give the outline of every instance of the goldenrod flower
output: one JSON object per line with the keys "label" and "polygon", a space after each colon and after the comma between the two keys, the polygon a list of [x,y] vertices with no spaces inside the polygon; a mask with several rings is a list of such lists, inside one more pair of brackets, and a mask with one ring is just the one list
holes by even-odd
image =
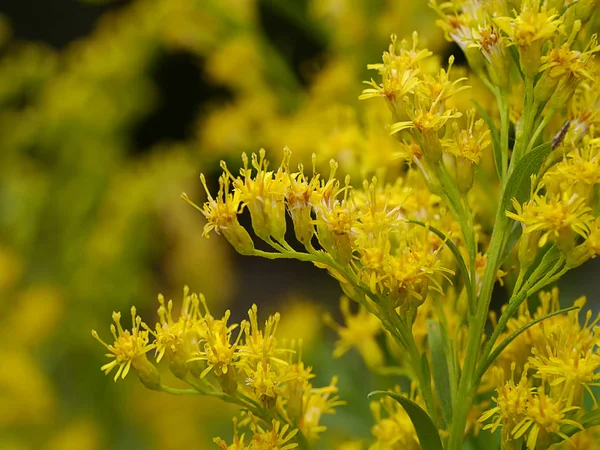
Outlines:
{"label": "goldenrod flower", "polygon": [[239,435],[237,429],[237,420],[234,419],[234,442],[230,445],[220,438],[215,438],[214,442],[218,445],[221,450],[290,450],[298,447],[297,443],[290,442],[298,432],[298,429],[291,429],[288,424],[283,425],[279,420],[272,420],[270,428],[266,428],[254,423],[251,426],[252,436],[249,442],[245,444],[245,434]]}
{"label": "goldenrod flower", "polygon": [[201,173],[201,180],[207,194],[208,200],[201,208],[191,201],[185,192],[181,195],[183,199],[202,213],[208,221],[204,228],[203,234],[208,238],[211,231],[213,230],[218,234],[222,233],[234,248],[239,252],[243,254],[250,254],[254,249],[254,245],[252,239],[248,233],[238,222],[237,215],[241,213],[241,193],[238,191],[230,192],[230,181],[228,176],[224,173],[219,179],[219,191],[216,200],[212,197],[207,187],[204,175]]}
{"label": "goldenrod flower", "polygon": [[378,84],[373,80],[365,83],[373,87],[365,89],[359,99],[366,99],[374,97],[383,97],[392,102],[397,100],[401,100],[407,94],[413,92],[415,88],[420,82],[416,75],[419,73],[419,62],[433,54],[426,49],[417,50],[418,44],[418,35],[413,32],[413,43],[412,48],[409,48],[406,41],[402,41],[398,46],[396,34],[391,36],[391,41],[388,52],[384,52],[382,59],[382,63],[368,65],[368,69],[377,70],[382,78],[382,83]]}
{"label": "goldenrod flower", "polygon": [[[528,366],[524,369],[518,383],[515,383],[515,375],[516,365],[514,362],[511,367],[511,378],[496,389],[496,395],[492,399],[497,405],[484,413],[479,420],[481,422],[486,422],[493,417],[493,421],[482,428],[485,430],[490,429],[493,433],[500,427],[507,428],[509,439],[511,439],[512,431],[525,417],[529,403],[531,393],[533,389],[530,385],[527,376]],[[499,377],[503,377],[503,372]]]}
{"label": "goldenrod flower", "polygon": [[593,258],[597,257],[600,253],[600,218],[596,218],[591,225],[589,233],[584,243],[588,253],[589,257]]}
{"label": "goldenrod flower", "polygon": [[472,109],[467,112],[467,128],[462,128],[455,122],[452,127],[453,131],[453,138],[448,140],[444,140],[442,144],[445,152],[455,156],[456,160],[456,176],[459,189],[463,192],[467,192],[471,189],[473,182],[473,164],[478,165],[481,159],[483,152],[491,144],[490,132],[485,125],[483,119],[475,120],[475,110]]}
{"label": "goldenrod flower", "polygon": [[258,322],[258,311],[257,307],[254,303],[248,311],[248,315],[249,321],[245,323],[243,330],[244,336],[244,343],[238,347],[238,351],[243,358],[250,363],[255,363],[258,361],[270,361],[274,363],[286,365],[288,363],[281,358],[286,352],[277,346],[277,341],[275,337],[280,319],[279,313],[269,316],[264,325],[264,331],[260,329]]}
{"label": "goldenrod flower", "polygon": [[330,315],[325,315],[325,321],[331,328],[335,330],[339,337],[335,344],[335,348],[333,354],[334,358],[339,358],[352,348],[357,348],[365,362],[370,367],[376,367],[381,366],[384,362],[384,355],[376,339],[382,328],[380,320],[369,312],[360,304],[357,313],[353,314],[350,309],[350,301],[347,296],[342,296],[340,302],[340,307],[344,322],[344,326],[337,324]]}
{"label": "goldenrod flower", "polygon": [[284,372],[277,373],[272,370],[270,364],[263,361],[257,364],[255,369],[245,367],[245,371],[247,375],[246,381],[246,385],[252,388],[255,397],[267,408],[272,408],[276,403],[277,399],[282,393],[281,384],[298,376],[293,371],[288,373]]}
{"label": "goldenrod flower", "polygon": [[218,377],[222,376],[228,376],[238,358],[238,346],[242,333],[238,332],[236,339],[231,343],[233,331],[238,328],[238,324],[227,325],[231,314],[228,309],[221,320],[214,319],[205,305],[206,312],[202,326],[199,331],[201,338],[199,355],[190,360],[206,361],[207,365],[199,377],[204,378],[212,369]]}
{"label": "goldenrod flower", "polygon": [[535,390],[530,391],[524,418],[512,429],[512,434],[514,439],[518,439],[526,436],[526,445],[528,449],[533,450],[540,448],[548,448],[552,442],[552,434],[556,434],[563,439],[568,439],[568,436],[561,432],[561,426],[566,425],[571,425],[581,429],[584,428],[577,422],[569,418],[579,407],[570,405],[568,399],[559,398],[555,398],[546,394],[545,390],[546,386],[543,384]]}
{"label": "goldenrod flower", "polygon": [[507,47],[506,40],[498,28],[491,24],[486,24],[486,26],[480,26],[475,30],[474,28],[472,39],[469,47],[478,48],[488,63],[488,74],[492,82],[499,87],[506,88],[510,80],[511,59],[507,52]]}
{"label": "goldenrod flower", "polygon": [[299,428],[309,440],[314,441],[318,439],[320,434],[327,430],[327,427],[321,424],[322,416],[326,414],[335,414],[335,407],[346,405],[346,402],[341,400],[338,396],[337,377],[333,377],[329,385],[320,388],[312,389],[305,394],[303,408],[304,414],[299,423]]}
{"label": "goldenrod flower", "polygon": [[[371,402],[370,407],[376,423],[371,429],[371,432],[375,438],[375,442],[369,447],[369,450],[384,450],[393,449],[420,450],[421,448],[413,425],[410,418],[404,409],[395,401],[389,397],[385,397],[376,402]],[[411,391],[408,397],[422,405],[422,399],[416,395],[416,386],[411,385]],[[401,390],[396,386],[394,392],[401,394]]]}
{"label": "goldenrod flower", "polygon": [[[540,335],[540,340],[533,348],[529,363],[537,372],[536,376],[548,381],[552,387],[563,386],[565,390],[572,390],[574,399],[579,405],[583,399],[583,388],[598,384],[600,377],[600,356],[597,352],[597,346],[600,341],[600,336],[596,336],[595,330],[599,320],[600,316],[596,316],[593,320],[591,311],[587,311],[585,323],[581,326],[578,319],[578,311],[569,312],[568,320],[563,321],[562,326],[549,329],[541,328],[545,331]],[[584,299],[580,299],[574,303],[583,306]]]}
{"label": "goldenrod flower", "polygon": [[103,345],[110,351],[105,355],[114,359],[110,362],[102,366],[101,370],[108,374],[116,367],[118,368],[113,381],[116,381],[120,375],[123,380],[132,366],[136,369],[140,369],[149,364],[146,357],[146,353],[151,349],[155,348],[155,344],[149,344],[149,340],[148,331],[140,329],[142,322],[141,318],[137,315],[135,306],[131,308],[132,321],[132,327],[131,331],[123,329],[120,322],[121,314],[114,311],[112,317],[116,325],[111,324],[110,329],[114,339],[114,344],[108,344],[100,338],[95,330],[92,330],[92,335]]}
{"label": "goldenrod flower", "polygon": [[561,194],[553,195],[540,195],[539,190],[543,187],[542,183],[529,201],[522,205],[513,198],[514,213],[507,210],[506,215],[514,220],[521,222],[525,233],[540,233],[538,243],[541,248],[550,238],[555,239],[560,247],[568,251],[572,246],[575,234],[584,237],[588,234],[593,217],[590,213],[591,209],[586,204],[586,199],[565,190]]}
{"label": "goldenrod flower", "polygon": [[519,50],[521,67],[525,75],[532,77],[536,75],[540,67],[542,54],[542,47],[546,41],[553,37],[559,31],[562,24],[562,18],[552,9],[549,10],[545,4],[540,5],[540,0],[524,0],[521,11],[514,18],[508,17],[498,17],[493,20],[503,32],[507,34],[511,44],[518,46]]}
{"label": "goldenrod flower", "polygon": [[573,42],[568,42],[556,48],[552,48],[547,55],[541,57],[541,63],[539,71],[543,74],[536,85],[535,92],[536,98],[540,101],[545,101],[554,94],[558,94],[554,101],[561,104],[568,100],[571,96],[580,82],[585,80],[594,81],[594,76],[591,67],[591,62],[594,54],[600,51],[600,47],[597,40],[597,35],[593,35],[587,47],[582,51],[575,50],[571,48]]}
{"label": "goldenrod flower", "polygon": [[291,429],[288,424],[282,425],[281,421],[273,420],[271,425],[272,425],[270,430],[263,429],[260,425],[256,425],[253,431],[254,435],[252,438],[251,450],[270,450],[274,449],[283,450],[290,450],[298,447],[298,444],[290,442],[298,432],[298,429]]}
{"label": "goldenrod flower", "polygon": [[[285,195],[288,179],[283,173],[283,168],[276,172],[268,171],[268,163],[265,157],[265,150],[261,149],[258,154],[252,153],[250,167],[247,153],[242,154],[243,167],[240,171],[240,177],[236,178],[228,171],[226,165],[222,162],[222,167],[232,180],[235,193],[239,194],[240,199],[250,212],[253,228],[258,237],[266,241],[272,237],[279,241],[283,241],[286,229],[285,212]],[[253,175],[253,169],[257,172]]]}

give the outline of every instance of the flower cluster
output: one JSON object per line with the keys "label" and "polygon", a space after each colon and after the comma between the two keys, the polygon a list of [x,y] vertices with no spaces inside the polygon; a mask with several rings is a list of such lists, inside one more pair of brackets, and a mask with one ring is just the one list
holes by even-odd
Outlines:
{"label": "flower cluster", "polygon": [[[585,304],[585,298],[574,301],[577,309],[565,315],[556,315],[532,327],[513,341],[496,362],[491,374],[492,385],[496,385],[496,396],[492,399],[496,405],[481,416],[480,422],[492,421],[483,427],[493,431],[502,426],[503,439],[515,446],[525,444],[528,449],[547,448],[559,439],[569,439],[569,435],[584,428],[579,422],[583,414],[585,392],[595,398],[590,386],[595,386],[600,378],[600,354],[598,347],[600,337],[597,333],[597,326],[600,316],[593,318],[590,310],[585,315],[585,321],[581,325],[579,308]],[[533,315],[524,304],[518,314],[508,323],[506,335],[513,333],[523,325],[558,311],[559,307],[558,290],[540,293],[540,305]],[[509,370],[511,374],[509,380],[504,379]]]}
{"label": "flower cluster", "polygon": [[[202,295],[191,294],[186,286],[180,315],[174,318],[172,301],[165,303],[163,296],[159,296],[158,322],[154,328],[145,324],[132,307],[132,330],[123,329],[120,323],[120,313],[112,314],[117,326],[111,325],[114,343],[108,344],[101,340],[96,332],[91,332],[109,351],[108,356],[115,359],[101,367],[107,374],[118,367],[115,379],[124,378],[132,368],[146,387],[174,394],[188,394],[211,395],[240,406],[246,414],[240,424],[251,431],[252,437],[247,447],[244,443],[244,434],[236,434],[234,449],[295,448],[299,443],[314,442],[326,428],[320,421],[324,414],[333,414],[336,407],[345,404],[338,398],[335,377],[328,386],[317,388],[312,386],[313,370],[302,361],[302,343],[294,341],[288,346],[279,344],[276,335],[280,314],[270,315],[262,327],[259,323],[257,308],[255,304],[248,312],[248,320],[229,325],[230,314],[229,310],[219,319],[212,316]],[[147,357],[149,350],[154,350],[157,363],[166,358],[170,370],[176,377],[190,386],[189,390],[175,389],[162,384],[159,371]],[[215,440],[223,448],[228,448],[221,439]]]}
{"label": "flower cluster", "polygon": [[[358,301],[364,300],[364,289],[380,297],[383,307],[402,309],[403,313],[413,313],[426,297],[429,291],[441,291],[441,286],[453,274],[451,258],[444,258],[444,240],[430,231],[428,227],[435,225],[451,235],[458,227],[437,196],[429,192],[417,173],[413,171],[406,174],[406,185],[401,178],[395,183],[382,186],[375,178],[364,182],[362,188],[352,187],[348,176],[343,183],[336,176],[338,165],[334,160],[330,161],[330,174],[326,179],[313,169],[312,177],[307,175],[301,165],[296,172],[290,169],[290,151],[285,151],[283,160],[277,170],[270,170],[262,149],[259,154],[252,154],[250,167],[248,156],[243,156],[244,166],[236,178],[223,163],[224,172],[220,179],[220,189],[216,200],[207,189],[208,200],[202,207],[196,206],[184,193],[184,199],[201,211],[208,221],[203,232],[208,236],[211,231],[222,233],[240,253],[271,258],[293,257],[314,262],[318,266],[327,268],[341,283],[348,296]],[[249,210],[254,234],[272,247],[276,252],[266,252],[256,249],[250,233],[240,225],[238,217],[245,209]],[[305,252],[296,252],[286,240],[286,212],[291,217],[296,240],[305,247]],[[423,226],[413,225],[409,221],[419,221]]]}
{"label": "flower cluster", "polygon": [[[584,400],[599,381],[598,322],[589,312],[581,325],[578,300],[572,308],[560,309],[557,291],[541,293],[538,308],[529,307],[528,300],[558,280],[567,272],[600,254],[600,138],[595,134],[598,126],[600,65],[594,59],[600,48],[592,28],[593,1],[563,2],[554,0],[430,2],[448,39],[454,40],[463,51],[474,75],[455,65],[454,55],[443,68],[413,33],[411,42],[393,36],[381,63],[368,65],[380,79],[371,79],[359,99],[379,99],[392,113],[389,121],[380,118],[382,127],[395,139],[396,167],[354,184],[335,160],[329,160],[329,175],[322,174],[315,154],[312,159],[312,173],[301,164],[291,168],[291,152],[286,147],[280,165],[270,166],[264,149],[249,156],[244,152],[239,173],[222,161],[216,196],[204,175],[201,176],[207,199],[200,207],[185,194],[181,196],[207,219],[203,235],[222,234],[239,253],[269,259],[296,259],[326,270],[338,281],[345,295],[341,300],[342,324],[325,314],[325,321],[338,335],[333,357],[339,357],[356,348],[370,370],[382,376],[403,376],[410,391],[395,390],[376,393],[384,398],[372,404],[374,449],[428,448],[432,450],[461,450],[466,443],[477,449],[496,431],[489,447],[543,449],[572,438],[585,441],[587,434],[579,434],[600,423],[596,401],[592,410]],[[125,375],[130,365],[144,379],[145,353],[155,346],[159,357],[167,356],[172,372],[201,393],[209,393],[239,404],[247,411],[239,424],[236,421],[233,445],[218,439],[220,448],[308,448],[323,429],[319,418],[339,404],[334,381],[325,388],[311,388],[312,372],[302,362],[298,346],[280,347],[275,338],[279,315],[271,316],[262,328],[259,325],[255,306],[248,313],[249,321],[229,325],[229,312],[219,320],[212,317],[202,298],[185,300],[181,319],[173,320],[170,306],[162,301],[156,330],[147,327],[135,315],[132,333],[118,328],[115,344],[108,347],[115,360],[103,368],[108,371],[118,365]],[[499,311],[492,311],[492,293],[504,288],[508,301]],[[238,424],[253,432],[250,440],[237,432]],[[358,135],[344,135],[343,139],[356,140]]]}

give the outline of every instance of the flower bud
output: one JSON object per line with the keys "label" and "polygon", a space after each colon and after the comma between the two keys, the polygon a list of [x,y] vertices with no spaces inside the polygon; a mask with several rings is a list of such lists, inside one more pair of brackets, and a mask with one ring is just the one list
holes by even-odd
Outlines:
{"label": "flower bud", "polygon": [[237,384],[236,375],[234,367],[230,366],[226,372],[220,373],[217,377],[219,383],[224,393],[231,395],[235,395],[237,391]]}
{"label": "flower bud", "polygon": [[335,258],[340,265],[345,266],[349,264],[352,258],[352,251],[353,251],[351,242],[349,234],[339,234],[333,233],[333,239],[335,251]]}
{"label": "flower bud", "polygon": [[252,239],[246,230],[236,220],[231,223],[227,228],[222,228],[222,232],[225,237],[229,242],[240,254],[245,255],[251,255],[254,250],[254,245]]}
{"label": "flower bud", "polygon": [[535,41],[528,45],[519,47],[520,62],[522,70],[525,76],[532,78],[536,76],[539,70],[541,63],[541,58],[542,42]]}
{"label": "flower bud", "polygon": [[554,77],[550,76],[550,72],[546,69],[536,84],[534,91],[535,99],[540,102],[546,102],[556,91],[559,79]]}
{"label": "flower bud", "polygon": [[147,359],[146,354],[142,354],[132,360],[132,366],[139,378],[142,383],[147,388],[153,390],[159,390],[161,386],[160,374],[154,365]]}
{"label": "flower bud", "polygon": [[564,227],[559,230],[558,236],[556,240],[556,243],[559,249],[565,254],[569,254],[573,248],[574,244],[575,233],[573,231],[570,227]]}
{"label": "flower bud", "polygon": [[465,194],[470,191],[473,185],[474,174],[473,162],[467,158],[460,156],[456,156],[456,180],[458,188],[461,193]]}
{"label": "flower bud", "polygon": [[298,423],[301,419],[303,415],[303,396],[304,392],[303,385],[303,379],[299,377],[286,382],[288,383],[288,389],[289,397],[286,404],[286,411],[293,423]]}
{"label": "flower bud", "polygon": [[441,160],[442,156],[442,150],[441,143],[436,131],[432,130],[428,130],[423,132],[423,140],[424,152],[426,157],[430,162],[435,164]]}
{"label": "flower bud", "polygon": [[524,232],[521,238],[518,250],[518,260],[522,270],[526,270],[534,262],[539,248],[538,243],[541,233],[538,231],[530,233],[526,233]]}
{"label": "flower bud", "polygon": [[290,208],[290,212],[294,226],[294,230],[296,238],[298,241],[305,245],[311,242],[314,234],[314,226],[312,222],[311,211],[310,206],[305,205],[303,206],[294,208]]}
{"label": "flower bud", "polygon": [[277,240],[281,242],[285,240],[286,226],[286,210],[283,196],[280,198],[273,198],[266,200],[266,215],[269,220],[270,235]]}
{"label": "flower bud", "polygon": [[470,67],[474,72],[478,74],[483,71],[486,66],[486,62],[484,57],[482,53],[478,48],[474,47],[467,46],[464,51],[465,56]]}
{"label": "flower bud", "polygon": [[182,354],[182,352],[176,352],[169,358],[169,369],[176,377],[180,379],[184,379],[188,371],[187,366],[187,359],[189,359]]}
{"label": "flower bud", "polygon": [[585,243],[573,248],[566,256],[566,261],[567,267],[574,268],[579,266],[583,264],[589,260],[595,253],[590,252],[589,246]]}

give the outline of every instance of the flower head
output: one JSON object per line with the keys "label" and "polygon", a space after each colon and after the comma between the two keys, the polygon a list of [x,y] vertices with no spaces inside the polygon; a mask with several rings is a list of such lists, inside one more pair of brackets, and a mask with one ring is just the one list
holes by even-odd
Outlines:
{"label": "flower head", "polygon": [[142,322],[141,317],[137,316],[136,308],[132,307],[131,311],[132,321],[132,331],[123,329],[120,322],[121,314],[114,311],[112,317],[115,324],[111,325],[110,329],[114,339],[114,344],[108,344],[100,338],[95,330],[92,331],[92,336],[108,349],[107,357],[113,358],[112,361],[102,366],[101,370],[108,374],[116,367],[118,368],[113,381],[116,381],[120,376],[124,379],[129,372],[132,365],[135,368],[147,362],[146,353],[151,349],[155,348],[155,344],[149,344],[148,331],[140,329]]}

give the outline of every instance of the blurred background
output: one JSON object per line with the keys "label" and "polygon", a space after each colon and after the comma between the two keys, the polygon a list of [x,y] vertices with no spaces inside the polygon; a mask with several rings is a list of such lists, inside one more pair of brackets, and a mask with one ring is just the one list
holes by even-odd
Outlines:
{"label": "blurred background", "polygon": [[[324,422],[333,432],[320,443],[324,450],[347,438],[367,439],[372,422],[365,394],[377,386],[390,386],[394,381],[369,374],[355,351],[334,362],[331,357],[335,335],[322,327],[322,312],[336,312],[341,289],[325,272],[295,261],[276,262],[239,257],[223,239],[202,237],[203,217],[178,198],[183,190],[199,203],[205,199],[197,176],[203,171],[214,188],[222,158],[233,168],[239,167],[240,153],[266,148],[276,163],[284,146],[292,148],[295,161],[309,165],[312,152],[323,167],[332,156],[356,179],[374,173],[389,163],[395,145],[382,125],[390,121],[383,102],[357,102],[362,80],[370,78],[365,65],[379,60],[392,32],[405,38],[418,29],[422,43],[445,58],[456,50],[445,43],[424,0],[138,0],[134,1],[4,0],[0,6],[0,449],[136,449],[169,450],[213,447],[212,436],[231,437],[231,408],[204,398],[177,398],[145,390],[132,375],[119,384],[99,372],[104,360],[102,348],[89,336],[92,328],[107,337],[111,311],[127,311],[134,303],[146,321],[154,322],[157,292],[178,301],[184,284],[205,294],[216,316],[231,307],[234,319],[241,319],[252,302],[259,304],[262,318],[278,309],[282,314],[284,336],[304,338],[306,360],[318,373],[317,384],[328,383],[333,374],[340,375],[340,396],[350,403]],[[581,294],[581,279],[594,280],[595,272],[589,265],[565,282]]]}

